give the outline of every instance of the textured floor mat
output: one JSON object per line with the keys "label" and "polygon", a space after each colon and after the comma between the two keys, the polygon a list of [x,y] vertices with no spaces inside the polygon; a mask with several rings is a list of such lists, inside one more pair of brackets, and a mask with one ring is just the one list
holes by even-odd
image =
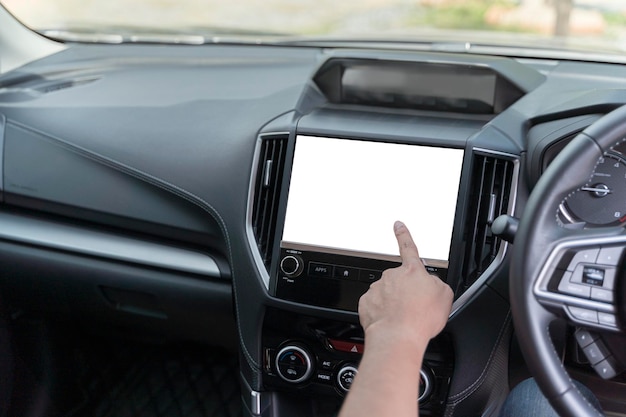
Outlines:
{"label": "textured floor mat", "polygon": [[194,346],[159,347],[134,345],[99,346],[88,351],[82,350],[78,356],[84,370],[80,383],[85,395],[86,401],[67,417],[212,417],[237,417],[242,416],[237,363],[234,355],[223,351]]}

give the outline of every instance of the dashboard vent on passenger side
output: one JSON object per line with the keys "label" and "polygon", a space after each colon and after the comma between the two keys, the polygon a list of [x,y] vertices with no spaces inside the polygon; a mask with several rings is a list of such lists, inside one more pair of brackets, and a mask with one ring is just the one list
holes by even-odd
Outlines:
{"label": "dashboard vent on passenger side", "polygon": [[493,235],[490,228],[493,220],[502,214],[507,214],[511,197],[511,192],[516,170],[514,159],[476,152],[474,156],[470,189],[470,195],[464,239],[466,243],[462,273],[462,278],[459,282],[458,294],[463,292],[481,276],[496,257],[502,243],[501,239]]}
{"label": "dashboard vent on passenger side", "polygon": [[256,241],[265,267],[269,272],[273,245],[275,237],[276,223],[280,193],[280,186],[282,181],[288,135],[268,135],[262,137],[255,187],[254,199],[252,213],[252,225]]}

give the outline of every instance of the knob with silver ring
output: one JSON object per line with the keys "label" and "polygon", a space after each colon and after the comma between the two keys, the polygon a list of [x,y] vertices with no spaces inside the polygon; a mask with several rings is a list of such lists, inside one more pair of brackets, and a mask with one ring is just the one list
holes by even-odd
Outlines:
{"label": "knob with silver ring", "polygon": [[312,373],[313,367],[311,356],[306,349],[295,345],[289,345],[282,348],[276,356],[275,365],[278,375],[284,380],[291,383],[297,383],[302,382],[308,379]]}
{"label": "knob with silver ring", "polygon": [[428,399],[432,392],[433,387],[432,386],[432,374],[423,368],[420,371],[419,391],[418,398],[418,402],[422,402]]}
{"label": "knob with silver ring", "polygon": [[350,388],[358,371],[354,365],[344,365],[340,370],[337,375],[337,382],[340,388],[345,392],[349,391]]}
{"label": "knob with silver ring", "polygon": [[281,260],[280,265],[281,270],[286,276],[290,277],[294,277],[298,276],[302,273],[303,269],[303,263],[302,259],[298,256],[294,255],[287,255]]}

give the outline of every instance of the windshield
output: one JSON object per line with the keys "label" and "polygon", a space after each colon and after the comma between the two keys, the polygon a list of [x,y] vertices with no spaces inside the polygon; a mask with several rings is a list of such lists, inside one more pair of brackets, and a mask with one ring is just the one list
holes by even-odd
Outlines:
{"label": "windshield", "polygon": [[147,40],[133,35],[162,35],[156,40],[167,42],[167,36],[188,36],[171,39],[178,42],[203,43],[216,40],[216,36],[226,36],[231,39],[266,41],[266,37],[304,41],[334,40],[402,42],[435,42],[523,47],[542,49],[622,53],[626,48],[626,2],[621,0],[312,0],[0,0],[5,7],[26,25],[49,36],[66,40],[116,42]]}

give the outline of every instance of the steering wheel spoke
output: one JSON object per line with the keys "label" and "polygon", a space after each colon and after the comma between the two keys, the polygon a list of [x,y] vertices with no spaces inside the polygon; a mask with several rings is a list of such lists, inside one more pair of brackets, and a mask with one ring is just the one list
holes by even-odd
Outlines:
{"label": "steering wheel spoke", "polygon": [[552,250],[545,265],[541,270],[533,290],[535,296],[542,305],[554,313],[563,317],[575,325],[604,330],[618,331],[616,314],[615,287],[618,274],[618,265],[626,248],[626,235],[621,227],[619,230],[595,231],[585,234],[581,232],[572,233],[571,237],[558,243]]}

